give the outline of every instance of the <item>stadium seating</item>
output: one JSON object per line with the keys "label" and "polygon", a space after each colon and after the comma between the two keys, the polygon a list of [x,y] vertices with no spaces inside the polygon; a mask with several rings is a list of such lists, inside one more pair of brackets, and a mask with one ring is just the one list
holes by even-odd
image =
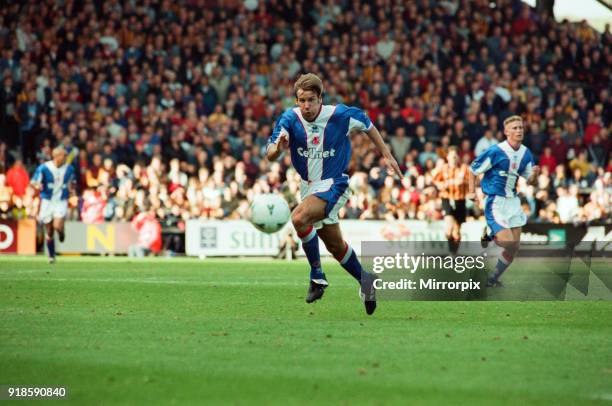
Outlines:
{"label": "stadium seating", "polygon": [[[0,59],[1,99],[0,174],[0,218],[30,217],[37,199],[26,187],[21,155],[31,176],[33,165],[49,159],[52,146],[63,144],[80,176],[80,198],[72,201],[70,219],[128,221],[149,202],[163,225],[174,227],[191,218],[243,218],[253,194],[281,189],[292,206],[296,204],[297,174],[289,168],[289,158],[272,164],[261,158],[276,117],[295,102],[291,84],[302,71],[320,74],[326,83],[325,102],[356,105],[364,108],[389,142],[409,181],[403,186],[379,169],[379,158],[366,137],[353,139],[354,157],[351,166],[353,197],[340,214],[343,218],[376,219],[440,219],[441,203],[430,176],[449,145],[459,145],[463,161],[472,159],[478,144],[494,143],[504,138],[499,125],[509,114],[520,113],[527,122],[527,142],[545,167],[537,187],[520,186],[533,222],[591,221],[609,217],[612,162],[609,153],[611,105],[608,83],[612,56],[610,32],[598,33],[584,24],[558,23],[534,12],[521,2],[508,0],[491,3],[487,1],[463,2],[460,9],[445,1],[425,9],[424,2],[383,2],[386,6],[373,10],[367,1],[317,2],[262,2],[254,12],[239,2],[223,2],[215,7],[193,7],[190,2],[70,2],[66,8],[54,8],[51,2],[18,2],[0,10],[2,55]],[[480,217],[479,208],[472,207],[469,215]]]}

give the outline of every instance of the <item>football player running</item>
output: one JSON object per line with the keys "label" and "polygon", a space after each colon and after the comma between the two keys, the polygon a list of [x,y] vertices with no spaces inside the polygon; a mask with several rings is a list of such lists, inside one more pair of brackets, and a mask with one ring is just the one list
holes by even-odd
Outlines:
{"label": "football player running", "polygon": [[44,225],[45,233],[45,238],[49,259],[49,263],[55,263],[55,253],[54,232],[58,233],[59,241],[63,242],[65,237],[64,224],[64,220],[67,214],[69,196],[74,190],[75,174],[73,166],[66,163],[66,152],[63,147],[55,147],[52,152],[52,160],[46,162],[38,166],[32,178],[32,185],[40,191],[41,202],[38,217],[39,221]]}
{"label": "football player running", "polygon": [[523,177],[527,179],[528,184],[535,184],[540,171],[539,166],[534,165],[534,161],[531,151],[522,144],[524,133],[523,119],[515,114],[504,121],[504,133],[507,137],[506,141],[490,147],[477,157],[471,165],[470,169],[475,176],[484,175],[481,182],[481,186],[485,197],[485,217],[490,233],[483,236],[485,243],[493,239],[504,250],[498,260],[495,271],[488,278],[487,286],[501,286],[499,280],[504,271],[509,267],[518,251],[522,226],[526,224],[528,218],[522,209],[516,188],[518,178]]}
{"label": "football player running", "polygon": [[321,265],[319,249],[319,237],[323,240],[324,245],[345,270],[361,284],[360,293],[368,315],[372,315],[376,308],[375,292],[372,285],[373,275],[364,272],[355,252],[344,240],[338,222],[338,210],[346,204],[350,194],[349,177],[346,173],[351,157],[351,136],[363,131],[374,144],[385,160],[389,172],[402,177],[398,164],[385,144],[379,132],[361,109],[344,105],[326,105],[322,104],[323,84],[319,77],[311,73],[300,76],[294,85],[297,106],[284,112],[278,120],[268,142],[267,159],[276,161],[284,151],[289,148],[293,165],[301,177],[301,202],[292,212],[292,222],[297,232],[310,265],[310,282],[306,302],[311,303],[321,298],[329,283]]}

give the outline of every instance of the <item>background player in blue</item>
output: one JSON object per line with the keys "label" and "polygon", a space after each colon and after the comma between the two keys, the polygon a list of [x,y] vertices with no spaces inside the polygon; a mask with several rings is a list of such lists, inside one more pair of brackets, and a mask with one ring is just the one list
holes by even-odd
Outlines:
{"label": "background player in blue", "polygon": [[40,192],[41,201],[38,219],[43,223],[45,230],[45,237],[50,263],[55,263],[55,258],[54,231],[57,231],[59,239],[62,243],[65,237],[64,228],[64,220],[67,213],[69,195],[73,190],[75,179],[74,167],[66,163],[66,151],[61,147],[57,147],[52,152],[52,160],[46,162],[38,166],[32,179],[32,183]]}
{"label": "background player in blue", "polygon": [[507,137],[506,141],[489,148],[475,159],[470,168],[474,175],[484,174],[481,184],[483,192],[486,196],[485,203],[485,217],[491,233],[482,238],[490,240],[494,238],[497,244],[504,249],[501,256],[498,260],[495,271],[489,276],[488,286],[499,286],[499,279],[502,273],[510,266],[519,247],[521,228],[527,222],[527,217],[522,209],[516,189],[516,185],[519,177],[525,177],[529,184],[535,184],[540,171],[539,167],[534,165],[534,160],[530,150],[522,144],[524,133],[523,121],[521,117],[516,115],[508,118],[504,121],[504,133]]}
{"label": "background player in blue", "polygon": [[365,132],[383,156],[390,172],[402,176],[399,166],[368,117],[362,110],[340,104],[335,106],[322,104],[323,84],[319,77],[310,73],[301,76],[294,85],[297,107],[285,111],[278,120],[268,143],[267,156],[269,160],[276,160],[286,148],[290,149],[292,163],[302,178],[301,191],[302,201],[292,212],[292,222],[303,243],[303,247],[311,268],[309,286],[306,301],[311,303],[321,298],[328,283],[321,266],[319,248],[319,236],[323,241],[327,249],[361,285],[360,293],[364,301],[367,313],[372,314],[376,307],[374,291],[367,275],[362,281],[362,267],[354,251],[343,239],[338,222],[338,210],[347,203],[350,192],[348,186],[349,176],[345,173],[351,158],[351,135],[357,132]]}

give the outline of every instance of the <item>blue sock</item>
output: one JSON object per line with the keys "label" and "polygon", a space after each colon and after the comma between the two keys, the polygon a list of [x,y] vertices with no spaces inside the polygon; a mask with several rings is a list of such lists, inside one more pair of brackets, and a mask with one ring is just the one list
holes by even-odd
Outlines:
{"label": "blue sock", "polygon": [[55,248],[54,239],[49,239],[51,240],[46,240],[47,250],[48,248],[48,254],[50,258],[51,258],[55,257]]}
{"label": "blue sock", "polygon": [[498,260],[496,265],[496,269],[489,279],[490,282],[497,282],[501,276],[511,264],[514,258],[504,249],[501,256]]}
{"label": "blue sock", "polygon": [[327,284],[326,277],[322,270],[320,258],[319,245],[319,240],[315,228],[311,226],[304,234],[298,234],[302,241],[302,246],[311,267],[310,279],[321,284]]}
{"label": "blue sock", "polygon": [[321,268],[311,268],[310,275],[310,279],[315,282],[321,284],[327,284],[326,276],[324,273]]}
{"label": "blue sock", "polygon": [[356,254],[350,246],[346,242],[346,250],[342,258],[336,258],[344,269],[359,282],[361,281],[361,277],[363,269],[358,259]]}

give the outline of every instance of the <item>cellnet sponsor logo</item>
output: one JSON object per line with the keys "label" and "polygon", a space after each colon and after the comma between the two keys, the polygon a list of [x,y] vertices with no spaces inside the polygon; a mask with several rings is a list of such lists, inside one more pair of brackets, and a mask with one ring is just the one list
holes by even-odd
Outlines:
{"label": "cellnet sponsor logo", "polygon": [[319,151],[315,148],[309,148],[306,150],[300,146],[297,150],[298,155],[306,158],[317,159],[323,159],[335,156],[335,149],[331,149],[330,151]]}

